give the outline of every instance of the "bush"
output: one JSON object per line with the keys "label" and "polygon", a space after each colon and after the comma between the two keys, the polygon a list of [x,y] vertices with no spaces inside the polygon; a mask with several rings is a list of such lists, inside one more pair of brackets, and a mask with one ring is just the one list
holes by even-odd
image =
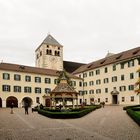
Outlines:
{"label": "bush", "polygon": [[130,109],[136,107],[140,107],[140,105],[134,105],[132,106],[127,106],[123,107],[123,111],[124,110]]}
{"label": "bush", "polygon": [[140,114],[132,109],[127,109],[127,113],[140,127]]}
{"label": "bush", "polygon": [[61,111],[49,110],[43,110],[39,109],[38,112],[38,113],[51,118],[65,119],[72,118],[78,118],[82,117],[87,114],[96,109],[100,107],[98,106],[99,107],[95,106],[93,106],[91,107],[85,108],[81,110],[80,108],[80,110],[76,109],[74,109],[71,111],[66,111],[62,112],[64,111],[59,112]]}

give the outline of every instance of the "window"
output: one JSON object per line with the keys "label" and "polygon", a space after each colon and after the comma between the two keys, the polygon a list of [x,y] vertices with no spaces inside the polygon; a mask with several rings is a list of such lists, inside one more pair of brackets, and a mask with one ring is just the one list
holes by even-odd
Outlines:
{"label": "window", "polygon": [[8,80],[10,79],[10,74],[6,73],[3,73],[3,79]]}
{"label": "window", "polygon": [[128,62],[128,67],[133,67],[134,65],[134,60],[132,60]]}
{"label": "window", "polygon": [[108,102],[108,98],[105,98],[105,102],[107,103]]}
{"label": "window", "polygon": [[109,83],[109,79],[108,78],[104,78],[104,83]]}
{"label": "window", "polygon": [[40,56],[42,56],[42,51],[40,51]]}
{"label": "window", "polygon": [[94,81],[90,81],[89,83],[89,87],[90,86],[94,85]]}
{"label": "window", "polygon": [[121,81],[125,80],[124,75],[121,75]]}
{"label": "window", "polygon": [[26,86],[25,88],[24,86],[24,92],[27,93],[31,93],[31,87]]}
{"label": "window", "polygon": [[113,65],[113,71],[116,71],[116,65]]}
{"label": "window", "polygon": [[112,77],[112,82],[117,82],[117,76],[113,76],[115,77]]}
{"label": "window", "polygon": [[130,73],[130,79],[134,79],[134,73]]}
{"label": "window", "polygon": [[96,89],[96,94],[101,93],[101,89]]}
{"label": "window", "polygon": [[21,76],[17,74],[14,74],[14,80],[19,81],[21,80]]}
{"label": "window", "polygon": [[54,84],[58,84],[58,79],[54,79]]}
{"label": "window", "polygon": [[94,72],[92,70],[90,73],[89,71],[89,76],[94,76]]}
{"label": "window", "polygon": [[84,82],[83,85],[85,88],[87,86],[87,82]]}
{"label": "window", "polygon": [[107,73],[108,71],[107,67],[105,67],[104,72]]}
{"label": "window", "polygon": [[79,86],[82,87],[82,82],[79,82]]}
{"label": "window", "polygon": [[100,103],[100,98],[98,98],[98,103]]}
{"label": "window", "polygon": [[122,102],[125,102],[125,97],[122,97]]}
{"label": "window", "polygon": [[74,86],[72,87],[76,86],[76,81],[71,81],[71,86]]}
{"label": "window", "polygon": [[52,90],[50,88],[45,88],[45,93],[47,94]]}
{"label": "window", "polygon": [[79,91],[79,95],[82,96],[83,95],[83,91]]}
{"label": "window", "polygon": [[135,101],[134,100],[134,96],[131,96],[131,102]]}
{"label": "window", "polygon": [[105,93],[108,93],[108,88],[105,88]]}
{"label": "window", "polygon": [[83,73],[83,78],[87,77],[87,73]]}
{"label": "window", "polygon": [[41,77],[35,77],[35,82],[37,83],[41,83]]}
{"label": "window", "polygon": [[36,103],[40,104],[40,98],[38,97],[36,97]]}
{"label": "window", "polygon": [[120,91],[126,91],[126,86],[120,86]]}
{"label": "window", "polygon": [[41,93],[41,88],[37,87],[35,87],[35,93]]}
{"label": "window", "polygon": [[10,92],[10,85],[3,85],[2,88],[3,92],[4,91]]}
{"label": "window", "polygon": [[87,92],[85,89],[84,94],[88,94],[88,90]]}
{"label": "window", "polygon": [[94,94],[94,90],[89,90],[89,94]]}
{"label": "window", "polygon": [[51,79],[49,78],[45,78],[45,83],[51,84],[49,83],[51,83]]}
{"label": "window", "polygon": [[21,92],[21,87],[19,86],[14,86],[14,92]]}
{"label": "window", "polygon": [[99,79],[97,80],[96,81],[96,85],[97,85],[101,84],[101,80]]}
{"label": "window", "polygon": [[134,85],[129,85],[128,88],[130,90],[134,90]]}
{"label": "window", "polygon": [[31,82],[31,76],[25,76],[25,81],[27,82]]}
{"label": "window", "polygon": [[120,65],[122,70],[123,68],[124,70],[124,64],[122,63]]}
{"label": "window", "polygon": [[96,71],[96,75],[99,75],[100,74],[100,70],[98,68]]}
{"label": "window", "polygon": [[51,55],[52,54],[52,50],[47,49],[46,52],[47,55]]}

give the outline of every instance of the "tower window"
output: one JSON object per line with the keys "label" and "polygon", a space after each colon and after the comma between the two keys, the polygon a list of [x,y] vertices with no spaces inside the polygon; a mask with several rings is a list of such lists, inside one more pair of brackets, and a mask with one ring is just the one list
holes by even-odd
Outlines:
{"label": "tower window", "polygon": [[47,45],[47,48],[49,48],[49,45]]}

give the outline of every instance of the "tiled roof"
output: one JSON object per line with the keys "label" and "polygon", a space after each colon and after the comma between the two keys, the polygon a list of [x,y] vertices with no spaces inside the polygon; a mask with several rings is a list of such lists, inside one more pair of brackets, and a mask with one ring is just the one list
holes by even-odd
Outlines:
{"label": "tiled roof", "polygon": [[[10,71],[19,72],[31,73],[38,74],[46,75],[55,76],[59,76],[59,74],[57,70],[48,69],[35,67],[28,66],[15,64],[5,63],[0,63],[0,70]],[[71,78],[80,79],[80,78],[69,73],[66,74]]]}
{"label": "tiled roof", "polygon": [[81,66],[86,64],[83,63],[80,63],[68,61],[63,61],[64,68],[67,72],[72,73],[73,72]]}
{"label": "tiled roof", "polygon": [[96,61],[90,63],[85,65],[83,65],[73,72],[73,74],[76,74],[86,71],[97,68],[107,65],[123,61],[137,57],[139,57],[140,55],[140,47],[139,47],[129,50],[116,54],[112,55]]}
{"label": "tiled roof", "polygon": [[66,83],[60,83],[50,92],[53,93],[77,93],[78,94],[73,88]]}

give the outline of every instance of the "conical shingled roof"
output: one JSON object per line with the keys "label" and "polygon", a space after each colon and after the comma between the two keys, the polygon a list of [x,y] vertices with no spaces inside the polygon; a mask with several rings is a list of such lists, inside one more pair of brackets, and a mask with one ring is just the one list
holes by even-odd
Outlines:
{"label": "conical shingled roof", "polygon": [[60,43],[49,34],[48,35],[44,40],[42,43],[50,45],[61,46],[62,46]]}
{"label": "conical shingled roof", "polygon": [[78,92],[77,92],[70,86],[66,83],[60,83],[49,93],[77,93],[78,95]]}

